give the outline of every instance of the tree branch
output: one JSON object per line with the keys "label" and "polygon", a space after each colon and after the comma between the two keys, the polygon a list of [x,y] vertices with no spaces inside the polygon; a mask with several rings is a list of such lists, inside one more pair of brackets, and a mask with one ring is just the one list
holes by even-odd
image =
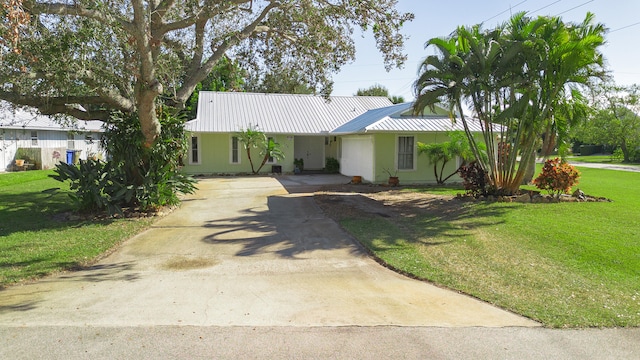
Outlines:
{"label": "tree branch", "polygon": [[104,99],[98,96],[74,96],[52,97],[36,97],[26,96],[10,92],[0,91],[0,99],[8,101],[15,104],[33,107],[39,110],[43,115],[66,114],[82,120],[97,120],[108,121],[110,112],[106,110],[91,111],[79,108],[76,104],[89,105],[105,105]]}
{"label": "tree branch", "polygon": [[230,35],[220,43],[209,58],[203,65],[193,62],[187,75],[183,85],[177,92],[173,101],[175,106],[182,106],[188,99],[193,92],[198,83],[206,78],[218,61],[219,61],[229,48],[239,43],[243,40],[251,36],[259,28],[260,24],[272,10],[281,6],[280,2],[271,1],[252,22],[239,32]]}
{"label": "tree branch", "polygon": [[74,5],[70,5],[61,3],[39,3],[34,0],[25,0],[24,5],[31,13],[36,14],[66,15],[79,16],[105,23],[118,23],[124,30],[130,34],[134,35],[134,29],[133,24],[119,17],[96,10],[88,9],[76,3]]}

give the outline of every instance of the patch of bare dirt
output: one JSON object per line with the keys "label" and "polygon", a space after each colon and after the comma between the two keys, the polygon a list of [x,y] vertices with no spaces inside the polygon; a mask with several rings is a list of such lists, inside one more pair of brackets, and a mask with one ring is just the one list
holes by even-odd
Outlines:
{"label": "patch of bare dirt", "polygon": [[380,186],[362,185],[338,185],[331,187],[326,187],[315,193],[315,201],[328,216],[336,220],[348,218],[362,218],[381,217],[385,218],[406,217],[414,217],[419,214],[432,213],[442,217],[459,215],[464,209],[464,203],[451,196],[437,195],[415,192],[404,192],[394,188]]}

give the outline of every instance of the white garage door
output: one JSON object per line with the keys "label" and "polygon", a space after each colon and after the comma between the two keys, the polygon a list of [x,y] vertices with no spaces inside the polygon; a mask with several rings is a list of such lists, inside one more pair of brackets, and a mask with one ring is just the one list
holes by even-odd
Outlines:
{"label": "white garage door", "polygon": [[341,173],[348,176],[362,176],[364,180],[372,182],[374,181],[374,142],[372,136],[354,136],[350,137],[342,137],[342,152],[340,164]]}

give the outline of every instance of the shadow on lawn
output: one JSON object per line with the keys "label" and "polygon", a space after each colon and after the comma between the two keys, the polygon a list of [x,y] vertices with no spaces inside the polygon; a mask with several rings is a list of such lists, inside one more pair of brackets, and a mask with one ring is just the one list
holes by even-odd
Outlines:
{"label": "shadow on lawn", "polygon": [[[45,229],[58,229],[79,227],[88,221],[69,221],[61,219],[57,219],[56,215],[73,210],[72,201],[68,196],[66,192],[44,191],[26,191],[19,194],[14,194],[0,193],[0,236],[7,236],[16,232],[37,231]],[[100,223],[108,224],[113,221],[109,219],[99,220]],[[92,224],[97,222],[91,219]]]}
{"label": "shadow on lawn", "polygon": [[252,256],[270,253],[283,258],[298,259],[303,258],[303,254],[319,250],[345,249],[354,254],[363,254],[362,249],[348,237],[343,234],[336,223],[325,217],[314,202],[312,196],[270,196],[267,201],[268,209],[249,209],[242,211],[240,215],[208,222],[205,227],[217,230],[203,239],[205,243],[220,245],[241,245],[241,249],[236,252],[236,256]]}
{"label": "shadow on lawn", "polygon": [[478,229],[503,223],[500,215],[508,211],[509,205],[503,204],[492,205],[466,202],[447,196],[425,194],[390,192],[386,194],[360,194],[335,192],[333,193],[318,193],[315,197],[317,203],[329,217],[347,226],[351,232],[357,232],[356,237],[381,240],[385,248],[400,246],[402,242],[419,243],[425,246],[437,246],[461,241],[470,236]]}

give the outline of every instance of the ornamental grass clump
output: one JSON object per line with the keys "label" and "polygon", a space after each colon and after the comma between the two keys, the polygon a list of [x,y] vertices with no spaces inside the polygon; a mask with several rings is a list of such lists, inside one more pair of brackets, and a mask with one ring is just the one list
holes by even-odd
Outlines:
{"label": "ornamental grass clump", "polygon": [[558,196],[561,194],[566,194],[570,192],[572,187],[578,183],[578,179],[580,175],[579,171],[573,166],[565,162],[558,158],[549,159],[545,162],[540,174],[533,182],[536,187],[542,190],[547,190],[551,195]]}

